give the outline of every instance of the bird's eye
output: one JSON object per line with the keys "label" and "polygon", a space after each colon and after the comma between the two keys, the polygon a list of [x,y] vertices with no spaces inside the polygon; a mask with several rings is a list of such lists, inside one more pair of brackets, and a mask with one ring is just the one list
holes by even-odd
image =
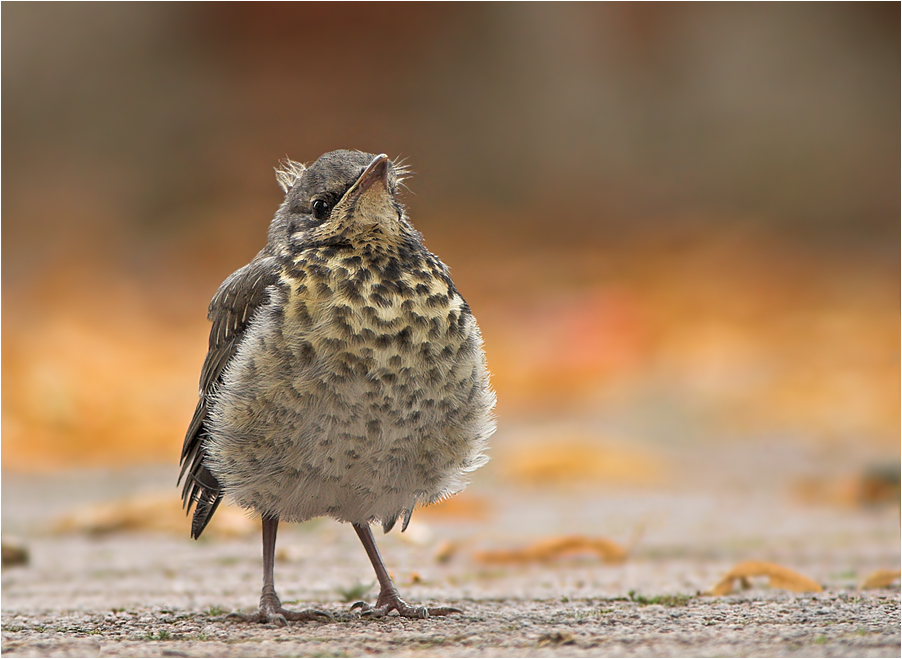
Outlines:
{"label": "bird's eye", "polygon": [[313,201],[312,205],[313,213],[316,218],[320,220],[324,220],[328,215],[330,208],[329,204],[326,201],[319,199]]}

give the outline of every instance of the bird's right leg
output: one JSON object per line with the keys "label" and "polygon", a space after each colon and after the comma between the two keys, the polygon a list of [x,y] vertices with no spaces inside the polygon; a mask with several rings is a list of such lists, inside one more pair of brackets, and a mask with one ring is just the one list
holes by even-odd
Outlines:
{"label": "bird's right leg", "polygon": [[277,530],[279,521],[278,517],[264,516],[262,522],[263,548],[263,588],[258,611],[252,614],[234,614],[230,616],[243,621],[274,624],[278,626],[286,626],[288,621],[317,620],[324,621],[333,619],[331,614],[320,610],[290,611],[282,607],[274,586],[274,561]]}
{"label": "bird's right leg", "polygon": [[380,585],[380,592],[375,607],[362,601],[354,603],[350,609],[361,608],[363,616],[380,617],[387,615],[390,611],[395,610],[403,617],[414,618],[427,618],[431,616],[442,616],[464,612],[456,607],[437,607],[429,608],[421,606],[411,606],[402,599],[387,570],[377,547],[369,525],[352,524],[358,535],[373,566]]}

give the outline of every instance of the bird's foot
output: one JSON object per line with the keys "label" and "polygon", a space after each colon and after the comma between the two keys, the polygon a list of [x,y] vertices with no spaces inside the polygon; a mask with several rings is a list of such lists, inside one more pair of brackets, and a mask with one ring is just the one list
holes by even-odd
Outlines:
{"label": "bird's foot", "polygon": [[411,606],[401,599],[397,590],[381,591],[375,606],[359,600],[351,606],[351,610],[360,609],[362,617],[380,618],[389,614],[392,610],[397,611],[401,617],[425,619],[434,616],[442,616],[464,612],[460,609],[453,607],[437,607],[429,608],[422,606]]}
{"label": "bird's foot", "polygon": [[279,599],[274,591],[268,592],[264,591],[258,611],[250,614],[232,613],[229,618],[244,622],[249,622],[263,624],[273,624],[280,627],[286,627],[289,621],[315,621],[326,622],[334,620],[333,616],[328,612],[314,609],[299,611],[291,611],[283,608]]}

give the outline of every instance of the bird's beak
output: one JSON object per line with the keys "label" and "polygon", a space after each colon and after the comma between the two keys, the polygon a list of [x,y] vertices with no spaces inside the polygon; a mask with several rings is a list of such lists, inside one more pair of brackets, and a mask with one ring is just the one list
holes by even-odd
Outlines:
{"label": "bird's beak", "polygon": [[376,156],[345,195],[349,199],[356,195],[357,196],[363,195],[372,185],[380,181],[384,191],[388,191],[388,167],[389,159],[386,154],[381,154]]}
{"label": "bird's beak", "polygon": [[389,159],[384,153],[375,157],[345,194],[335,209],[341,208],[343,214],[363,231],[368,231],[375,228],[388,217],[394,217],[397,213],[389,187]]}

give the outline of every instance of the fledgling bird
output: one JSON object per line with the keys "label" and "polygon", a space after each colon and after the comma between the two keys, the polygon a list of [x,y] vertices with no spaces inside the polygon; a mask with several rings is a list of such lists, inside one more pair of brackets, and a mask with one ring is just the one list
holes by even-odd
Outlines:
{"label": "fledgling bird", "polygon": [[469,307],[450,278],[448,268],[425,247],[397,196],[406,171],[384,156],[340,149],[324,155],[308,168],[288,160],[275,172],[286,197],[271,222],[267,244],[252,261],[224,280],[210,303],[208,317],[212,324],[208,352],[202,368],[198,403],[181,454],[182,499],[188,511],[196,504],[190,534],[199,538],[223,497],[262,516],[264,583],[258,612],[244,619],[281,624],[324,616],[320,611],[292,612],[282,608],[273,583],[273,564],[278,521],[298,522],[325,515],[353,525],[373,565],[381,588],[375,606],[357,602],[365,615],[382,616],[393,610],[408,618],[451,614],[460,609],[414,607],[404,602],[390,579],[369,526],[379,522],[387,533],[400,517],[405,530],[415,507],[433,503],[465,488],[468,474],[488,461],[483,452],[494,427],[494,403],[479,330]]}

